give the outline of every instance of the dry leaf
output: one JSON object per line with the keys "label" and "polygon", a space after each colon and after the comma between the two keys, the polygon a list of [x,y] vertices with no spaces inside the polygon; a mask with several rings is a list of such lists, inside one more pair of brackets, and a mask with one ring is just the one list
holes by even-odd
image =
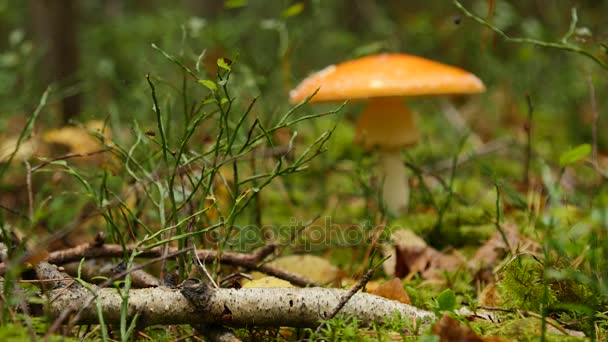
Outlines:
{"label": "dry leaf", "polygon": [[[480,247],[472,258],[468,261],[467,265],[474,270],[479,270],[487,266],[493,266],[508,249],[508,248],[501,233],[496,231],[493,236]],[[519,243],[520,239],[516,226],[512,224],[503,224],[503,230],[510,246],[513,248]]]}
{"label": "dry leaf", "polygon": [[450,254],[440,252],[433,248],[428,246],[422,239],[409,230],[403,229],[394,232],[391,237],[394,247],[384,248],[384,253],[393,252],[394,256],[394,262],[393,275],[400,278],[412,273],[419,273],[423,279],[434,279],[441,278],[442,274],[447,271],[450,272],[455,271],[464,264],[464,257],[454,251]]}
{"label": "dry leaf", "polygon": [[394,278],[370,290],[369,282],[367,286],[369,293],[385,298],[398,301],[404,304],[412,304],[408,294],[405,290],[399,278]]}
{"label": "dry leaf", "polygon": [[494,307],[498,307],[500,303],[500,295],[497,290],[495,283],[491,283],[485,287],[481,292],[478,297],[479,297],[479,303],[481,306]]}
{"label": "dry leaf", "polygon": [[395,246],[398,245],[417,247],[426,247],[426,243],[423,239],[419,237],[409,229],[402,229],[394,231],[391,235],[391,243],[386,243],[382,244],[382,252],[385,257],[391,256],[382,264],[384,270],[387,275],[391,276],[395,276],[396,263],[397,263],[396,259]]}
{"label": "dry leaf", "polygon": [[[41,148],[40,143],[36,138],[31,138],[21,142],[19,148],[13,157],[13,161],[18,161],[27,160],[38,154],[38,150]],[[13,136],[9,137],[0,139],[0,163],[7,162],[14,151],[17,147],[19,136]]]}
{"label": "dry leaf", "polygon": [[446,313],[441,318],[435,325],[432,330],[432,334],[439,336],[439,342],[446,342],[459,341],[466,342],[483,342],[483,339],[475,334],[469,327],[461,323],[455,319],[451,317]]}
{"label": "dry leaf", "polygon": [[103,145],[98,138],[92,135],[91,131],[102,133],[105,139],[110,140],[111,138],[111,131],[109,127],[104,128],[104,122],[97,120],[92,120],[85,123],[84,127],[68,126],[47,131],[43,136],[43,140],[50,144],[59,144],[68,147],[70,153],[78,153],[83,154],[97,151],[103,148]]}
{"label": "dry leaf", "polygon": [[[494,281],[492,272],[492,268],[500,261],[503,256],[509,249],[502,234],[497,230],[493,236],[484,243],[467,263],[467,267],[476,274],[477,278],[488,283]],[[527,252],[534,253],[540,249],[539,244],[532,240],[522,237],[519,233],[516,225],[511,223],[502,224],[503,231],[511,249],[520,252]]]}
{"label": "dry leaf", "polygon": [[[105,167],[116,173],[120,168],[120,163],[108,152],[102,152],[107,145],[111,145],[111,141],[112,133],[110,128],[104,126],[104,122],[99,120],[92,120],[85,123],[83,127],[69,126],[56,129],[50,130],[43,134],[43,141],[48,144],[53,144],[63,146],[67,149],[67,153],[84,155],[71,158],[71,160],[76,160],[82,163]],[[93,135],[93,131],[102,134],[103,138],[103,142],[97,137]],[[95,152],[101,152],[90,155],[86,155]]]}
{"label": "dry leaf", "polygon": [[295,287],[287,281],[274,277],[268,276],[262,278],[244,282],[242,286],[244,288],[276,288]]}
{"label": "dry leaf", "polygon": [[320,257],[311,255],[292,255],[281,257],[269,263],[270,265],[286,271],[302,275],[315,282],[321,284],[329,283],[337,279],[339,275],[339,269],[331,264],[329,261]]}
{"label": "dry leaf", "polygon": [[432,334],[439,336],[439,342],[452,342],[456,341],[467,342],[496,342],[507,341],[497,337],[480,337],[469,327],[453,318],[446,313],[442,317],[435,325],[432,330]]}

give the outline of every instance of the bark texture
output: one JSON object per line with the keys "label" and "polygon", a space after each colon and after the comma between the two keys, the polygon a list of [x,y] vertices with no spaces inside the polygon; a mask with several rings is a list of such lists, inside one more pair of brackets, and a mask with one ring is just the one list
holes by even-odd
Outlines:
{"label": "bark texture", "polygon": [[[219,289],[210,288],[205,286],[202,290],[201,301],[195,306],[177,289],[161,287],[131,290],[129,294],[128,316],[131,320],[137,312],[139,315],[138,322],[140,326],[163,324],[201,324],[226,325],[235,327],[246,326],[275,326],[316,327],[338,304],[347,291],[338,289],[318,288],[265,288]],[[89,291],[74,281],[58,281],[50,293],[52,300],[49,308],[54,317],[63,316],[65,310],[76,311],[81,310],[79,324],[93,324],[98,322],[96,302],[90,300],[93,293],[97,294],[97,300],[102,310],[105,322],[110,324],[119,323],[122,299],[117,289],[106,288],[100,289],[91,284]],[[397,312],[410,319],[421,318],[424,323],[430,323],[434,316],[432,313],[377,296],[364,293],[356,293],[341,310],[339,314],[359,318],[363,323],[380,322]],[[42,263],[37,267],[38,275],[41,279],[61,278],[65,276],[52,265]]]}

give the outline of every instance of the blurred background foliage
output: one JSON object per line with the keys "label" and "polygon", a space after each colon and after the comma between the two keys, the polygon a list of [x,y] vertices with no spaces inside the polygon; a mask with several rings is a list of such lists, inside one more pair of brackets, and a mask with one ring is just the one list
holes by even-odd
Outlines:
{"label": "blurred background foliage", "polygon": [[[509,43],[466,17],[449,1],[408,2],[396,0],[308,1],[205,1],[185,0],[169,2],[156,0],[20,1],[0,0],[0,74],[0,131],[3,139],[18,134],[47,86],[52,83],[55,88],[38,124],[47,128],[96,119],[112,124],[114,141],[127,144],[134,139],[129,127],[134,119],[145,129],[155,128],[150,91],[145,77],[148,73],[158,83],[159,102],[168,120],[168,138],[181,133],[196,103],[206,92],[151,44],[210,79],[215,79],[218,57],[236,60],[230,89],[240,109],[259,96],[252,115],[267,123],[289,110],[288,93],[304,76],[328,65],[359,56],[387,51],[410,53],[467,69],[480,77],[489,88],[483,95],[452,98],[468,127],[482,143],[508,138],[507,158],[499,158],[500,153],[479,156],[473,166],[461,168],[453,185],[469,199],[492,211],[493,196],[480,196],[477,190],[490,184],[480,165],[492,165],[492,170],[508,180],[521,180],[528,112],[525,96],[529,95],[534,106],[533,129],[533,152],[536,159],[556,166],[560,155],[573,146],[590,142],[593,117],[589,79],[595,88],[599,111],[604,112],[608,80],[606,71],[580,55],[528,45]],[[352,143],[352,130],[361,104],[351,103],[340,113],[341,119],[322,118],[300,128],[298,143],[309,144],[323,131],[337,124],[328,152],[305,177],[291,176],[284,186],[289,190],[296,187],[315,191],[288,191],[291,203],[311,211],[334,212],[336,204],[370,194],[367,184],[374,158]],[[606,1],[537,1],[474,0],[462,4],[508,34],[557,42],[569,29],[572,8],[577,8],[579,21],[571,41],[605,59],[608,30],[603,13],[608,12]],[[408,160],[427,169],[443,164],[459,151],[464,131],[447,122],[442,101],[423,98],[410,101],[422,129],[422,141],[407,153]],[[428,207],[431,201],[423,191],[415,191],[412,206]],[[602,191],[597,179],[581,178],[577,184],[588,190]],[[335,215],[363,214],[360,206],[341,208]],[[600,161],[604,161],[608,138],[599,133]],[[305,106],[298,115],[323,111],[324,106]],[[212,127],[197,136],[202,143],[212,138]],[[539,184],[541,163],[530,165]],[[485,176],[486,182],[473,179],[470,175]],[[469,138],[463,151],[474,148]],[[581,174],[590,173],[589,168],[579,167]],[[600,117],[599,130],[607,125]],[[284,210],[271,205],[267,210]]]}
{"label": "blurred background foliage", "polygon": [[[525,97],[529,95],[535,108],[533,122],[534,152],[551,164],[556,164],[560,154],[572,147],[590,141],[593,112],[590,99],[589,78],[595,88],[600,110],[604,112],[608,78],[605,71],[580,55],[526,45],[509,43],[465,17],[451,2],[430,0],[416,3],[396,0],[308,1],[204,1],[186,0],[169,2],[156,0],[20,1],[0,0],[0,98],[0,130],[5,138],[18,133],[28,115],[38,103],[40,95],[50,83],[56,87],[40,121],[46,127],[61,126],[70,121],[109,120],[115,132],[113,139],[122,142],[133,138],[127,131],[131,120],[136,119],[153,127],[150,93],[145,77],[148,73],[161,84],[159,101],[171,117],[188,118],[188,109],[205,91],[154,48],[152,43],[193,69],[200,66],[201,72],[214,80],[219,56],[236,60],[232,92],[240,107],[259,96],[253,113],[263,121],[284,113],[289,107],[288,92],[306,75],[327,65],[363,55],[387,51],[415,54],[464,68],[479,76],[487,84],[488,92],[478,96],[457,97],[453,99],[470,129],[485,143],[508,136],[518,144],[524,143],[528,112]],[[569,29],[572,7],[578,8],[579,23],[572,40],[605,60],[608,29],[603,14],[608,11],[606,1],[532,1],[476,0],[462,2],[465,6],[510,35],[557,42]],[[421,142],[408,153],[419,165],[429,165],[453,156],[463,133],[446,121],[438,100],[422,98],[411,101],[418,115],[423,134]],[[329,155],[316,171],[321,174],[337,160],[360,160],[365,153],[351,144],[352,128],[359,107],[357,103],[348,105],[342,113],[348,120],[339,120]],[[333,119],[315,120],[298,138],[305,142],[333,124]],[[497,172],[516,179],[522,172],[522,163],[499,163]],[[170,133],[182,131],[185,120],[170,120]],[[335,185],[328,181],[320,196],[330,192],[341,184],[337,179]],[[605,134],[599,134],[600,152],[605,152],[608,142]],[[319,106],[307,106],[301,113],[320,111]],[[311,201],[307,193],[299,201],[295,193],[294,202]],[[600,132],[607,122],[600,118]],[[183,83],[188,91],[180,91]]]}
{"label": "blurred background foliage", "polygon": [[[530,94],[537,110],[537,126],[542,143],[552,137],[565,136],[569,139],[556,139],[572,145],[590,138],[589,90],[586,79],[591,74],[600,99],[604,98],[607,79],[596,66],[581,57],[525,45],[510,44],[465,18],[450,2],[433,0],[422,3],[413,3],[396,0],[384,1],[359,0],[349,1],[205,1],[185,0],[169,2],[152,0],[128,1],[112,0],[64,1],[57,5],[49,1],[20,1],[0,0],[0,9],[0,89],[2,118],[0,128],[7,129],[7,118],[29,112],[37,104],[39,95],[49,82],[58,81],[61,89],[54,95],[57,104],[61,97],[77,96],[79,103],[74,109],[58,106],[44,119],[58,123],[69,117],[82,120],[110,115],[115,121],[146,117],[149,102],[144,75],[149,72],[159,76],[180,78],[159,53],[150,47],[151,42],[192,65],[205,49],[205,70],[214,77],[216,67],[214,61],[219,56],[237,58],[241,91],[249,97],[261,95],[260,110],[269,115],[287,107],[287,91],[310,72],[343,60],[367,54],[388,51],[411,53],[462,67],[478,75],[488,85],[489,91],[478,99],[466,120],[485,139],[494,138],[496,131],[521,129],[526,116],[525,94]],[[557,41],[569,28],[571,7],[578,7],[579,27],[574,38],[577,43],[600,55],[607,55],[602,49],[608,38],[605,15],[608,5],[605,1],[567,1],[537,0],[533,1],[475,0],[462,3],[510,35]],[[52,75],[60,61],[50,55],[53,42],[69,40],[71,35],[47,29],[53,20],[72,23],[75,43],[66,45],[76,51],[63,53],[76,56],[64,75]],[[433,104],[423,100],[415,103],[427,112],[437,111]]]}

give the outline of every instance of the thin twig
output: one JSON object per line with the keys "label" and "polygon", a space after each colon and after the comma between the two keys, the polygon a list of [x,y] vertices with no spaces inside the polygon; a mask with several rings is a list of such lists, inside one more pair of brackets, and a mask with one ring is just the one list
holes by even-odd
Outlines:
{"label": "thin twig", "polygon": [[86,157],[107,152],[112,151],[112,147],[106,147],[106,148],[99,150],[94,151],[85,153],[70,153],[50,159],[50,160],[45,161],[31,169],[31,172],[34,172],[56,161],[66,160],[68,159],[82,157]]}
{"label": "thin twig", "polygon": [[[511,146],[513,142],[513,139],[507,138],[501,138],[489,142],[475,148],[471,151],[460,153],[456,165],[460,166],[476,158],[496,152],[504,148]],[[451,169],[454,161],[452,156],[451,158],[439,161],[427,166],[423,167],[423,172],[428,172],[433,171],[438,172]]]}
{"label": "thin twig", "polygon": [[28,221],[30,220],[30,216],[29,218],[28,215],[22,213],[16,210],[3,205],[4,204],[0,204],[0,209],[4,210],[9,213],[13,215],[17,216],[24,219]]}
{"label": "thin twig", "polygon": [[[131,253],[138,247],[133,245],[127,246],[126,251],[121,245],[115,244],[107,244],[97,245],[94,243],[86,243],[74,247],[49,253],[47,260],[51,264],[60,264],[78,261],[85,258],[123,257],[125,253]],[[268,245],[251,254],[231,252],[223,252],[221,258],[221,262],[233,265],[258,263],[265,257],[274,251],[275,245]],[[145,258],[158,257],[162,255],[162,251],[158,246],[147,250],[138,251],[138,257]],[[196,251],[199,258],[204,259],[215,259],[217,256],[217,251],[213,250],[201,249]],[[173,253],[178,250],[172,246],[168,252]]]}
{"label": "thin twig", "polygon": [[596,92],[593,83],[591,72],[587,72],[587,81],[589,89],[590,95],[590,101],[593,118],[592,125],[592,159],[594,164],[599,165],[598,158],[598,133],[599,115],[596,97]]}
{"label": "thin twig", "polygon": [[[19,280],[15,280],[19,283],[45,283],[63,281],[70,281],[74,279],[71,277],[66,277],[68,278],[49,279],[42,279],[26,280],[21,279]],[[4,279],[0,279],[0,282],[4,282],[5,281]]]}
{"label": "thin twig", "polygon": [[[365,274],[357,283],[357,284],[348,291],[346,295],[343,296],[338,304],[324,319],[329,320],[335,317],[338,313],[356,293],[362,289],[369,281],[375,273],[376,268],[370,268]],[[325,322],[319,325],[315,331],[315,335],[319,334],[325,325]]]}
{"label": "thin twig", "polygon": [[[270,265],[260,265],[264,258],[275,251],[276,245],[268,245],[251,254],[231,252],[223,252],[218,257],[218,252],[214,250],[197,250],[196,253],[201,260],[214,260],[219,258],[219,261],[224,264],[241,267],[245,269],[254,270],[288,281],[295,285],[304,287],[311,286],[318,286],[318,284],[303,276],[274,267]],[[127,246],[126,252],[122,245],[105,244],[100,246],[87,243],[69,249],[48,253],[47,262],[54,264],[60,264],[78,261],[83,258],[124,257],[125,253],[132,253],[137,246]],[[158,257],[162,255],[162,250],[159,246],[148,250],[139,252],[137,257],[144,258]],[[0,263],[0,275],[6,271],[6,263]],[[174,247],[169,247],[169,254],[179,251]]]}
{"label": "thin twig", "polygon": [[[193,253],[193,258],[195,262],[195,266],[204,274],[215,288],[219,288],[218,284],[214,281],[213,277],[210,275],[205,266],[204,262],[202,262],[198,255],[198,253]],[[194,241],[191,241],[193,249],[194,250],[196,251],[197,249],[195,244]]]}
{"label": "thin twig", "polygon": [[528,111],[528,117],[527,122],[525,127],[527,135],[526,146],[525,160],[524,173],[524,183],[527,189],[530,184],[530,168],[532,156],[532,148],[533,140],[532,142],[533,122],[533,114],[534,108],[529,94],[527,94],[526,99]]}
{"label": "thin twig", "polygon": [[[495,32],[505,40],[509,42],[528,44],[546,48],[556,49],[579,54],[584,56],[590,59],[603,68],[608,70],[608,63],[604,61],[587,50],[568,43],[563,38],[561,42],[549,42],[528,38],[511,37],[497,27],[480,17],[466,9],[458,0],[453,0],[453,4],[464,14],[471,19]],[[574,21],[575,17],[573,16],[572,20]]]}
{"label": "thin twig", "polygon": [[32,187],[32,176],[31,178],[32,171],[30,163],[26,160],[24,160],[24,162],[26,169],[26,184],[28,199],[29,219],[30,223],[34,218],[34,199]]}

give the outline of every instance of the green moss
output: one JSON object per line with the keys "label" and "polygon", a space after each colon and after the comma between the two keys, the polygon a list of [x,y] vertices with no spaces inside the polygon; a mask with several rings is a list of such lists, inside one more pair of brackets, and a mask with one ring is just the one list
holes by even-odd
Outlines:
{"label": "green moss", "polygon": [[[536,318],[523,318],[525,319],[508,320],[503,323],[495,325],[490,325],[485,322],[481,324],[474,324],[472,325],[476,331],[482,335],[489,336],[499,336],[508,340],[527,342],[525,341],[538,341],[542,333],[541,321]],[[557,329],[549,328],[549,332],[545,334],[546,341],[572,342],[577,341],[585,341],[585,338],[566,336],[560,333],[554,332]]]}
{"label": "green moss", "polygon": [[[30,333],[27,327],[18,324],[12,323],[8,323],[0,327],[0,341],[22,342],[31,341]],[[42,323],[39,319],[33,318],[32,321],[33,327],[36,333],[40,334],[44,334],[48,326]],[[69,342],[74,341],[78,341],[78,339],[71,338],[63,336],[51,335],[47,341],[54,342],[64,341]]]}
{"label": "green moss", "polygon": [[[505,301],[505,305],[538,312],[542,307],[545,289],[543,282],[543,267],[538,261],[527,258],[518,258],[507,265],[502,274],[502,280],[497,284],[502,297]],[[545,304],[550,305],[557,300],[555,293],[548,287]]]}
{"label": "green moss", "polygon": [[559,317],[561,321],[577,323],[572,328],[583,331],[589,334],[594,334],[594,310],[602,310],[606,305],[606,296],[594,290],[588,285],[581,282],[581,274],[572,271],[562,270],[546,270],[546,282],[543,281],[544,267],[539,262],[528,257],[520,257],[512,262],[505,268],[498,286],[503,301],[503,305],[536,312],[540,312],[545,306],[550,317]]}

